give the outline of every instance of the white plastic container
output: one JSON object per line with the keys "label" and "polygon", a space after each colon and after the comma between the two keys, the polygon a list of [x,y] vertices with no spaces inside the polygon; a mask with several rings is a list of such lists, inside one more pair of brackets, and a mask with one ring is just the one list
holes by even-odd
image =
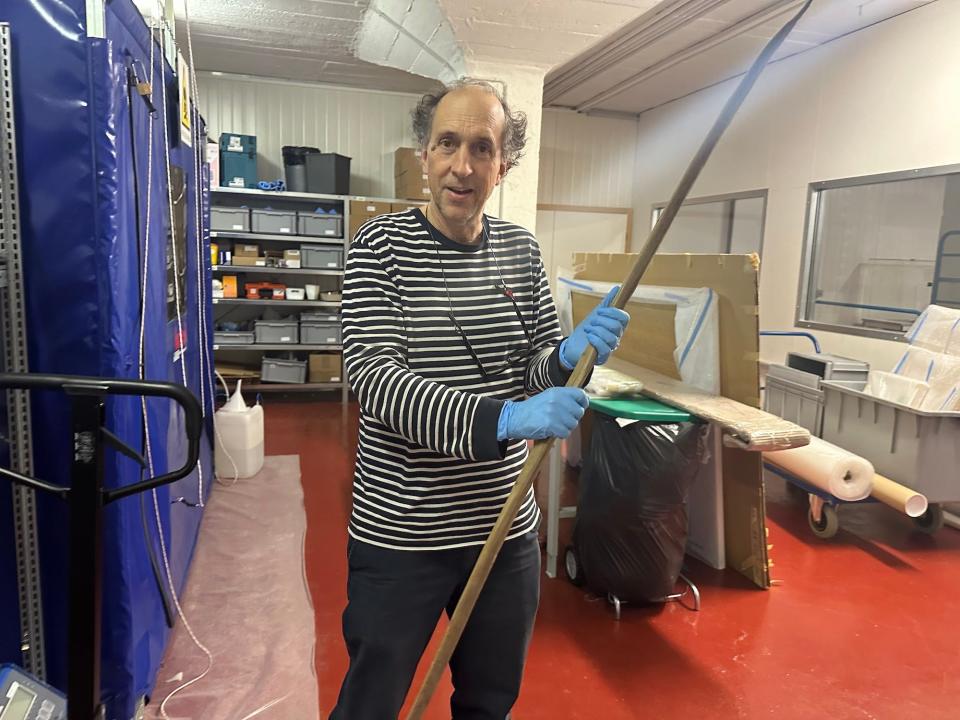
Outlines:
{"label": "white plastic container", "polygon": [[216,426],[215,467],[217,475],[224,479],[242,479],[252,477],[258,473],[264,464],[264,427],[263,410],[260,405],[247,406],[242,398],[239,380],[237,389],[225,405],[215,413],[214,420]]}

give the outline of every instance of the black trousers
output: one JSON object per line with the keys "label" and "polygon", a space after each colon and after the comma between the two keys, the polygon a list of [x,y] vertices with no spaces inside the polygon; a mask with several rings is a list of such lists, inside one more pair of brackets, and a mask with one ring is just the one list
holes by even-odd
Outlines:
{"label": "black trousers", "polygon": [[[395,720],[399,714],[421,657],[443,611],[451,615],[479,554],[480,547],[437,551],[398,551],[386,549],[350,539],[348,546],[348,605],[343,616],[343,633],[351,662],[330,720]],[[524,664],[539,600],[540,550],[536,531],[505,542],[450,663],[454,690],[451,702],[452,720],[506,720],[519,694]]]}

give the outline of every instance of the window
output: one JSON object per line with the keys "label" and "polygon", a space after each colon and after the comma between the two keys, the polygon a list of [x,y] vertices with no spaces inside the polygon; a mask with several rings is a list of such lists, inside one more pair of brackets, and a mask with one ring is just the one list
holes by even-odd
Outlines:
{"label": "window", "polygon": [[[742,254],[761,251],[767,192],[765,190],[688,200],[683,203],[661,246],[661,252],[719,253],[733,253]],[[654,206],[652,225],[656,223],[666,203]]]}
{"label": "window", "polygon": [[811,184],[807,223],[807,236],[797,324],[897,340],[930,302],[960,308],[960,258],[960,167],[955,166]]}

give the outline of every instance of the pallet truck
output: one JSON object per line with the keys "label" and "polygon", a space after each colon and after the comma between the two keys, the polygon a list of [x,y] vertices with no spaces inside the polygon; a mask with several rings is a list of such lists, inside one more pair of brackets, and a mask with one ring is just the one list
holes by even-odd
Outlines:
{"label": "pallet truck", "polygon": [[[23,475],[7,468],[0,468],[0,475],[17,484],[56,495],[69,503],[70,526],[68,691],[66,696],[13,665],[0,666],[0,720],[104,720],[105,714],[100,692],[103,516],[106,505],[126,497],[155,489],[188,476],[197,464],[203,420],[200,406],[194,395],[184,386],[172,383],[77,376],[1,373],[0,388],[28,390],[60,390],[72,399],[73,462],[70,488]],[[170,398],[182,409],[188,444],[186,462],[177,470],[118,488],[104,488],[104,461],[106,448],[110,447],[145,467],[147,463],[141,455],[104,427],[105,402],[108,395]]]}

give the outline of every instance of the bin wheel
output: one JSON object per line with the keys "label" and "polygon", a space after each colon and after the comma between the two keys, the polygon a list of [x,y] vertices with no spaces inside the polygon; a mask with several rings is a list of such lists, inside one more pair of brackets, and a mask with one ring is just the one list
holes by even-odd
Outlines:
{"label": "bin wheel", "polygon": [[568,545],[565,550],[564,563],[567,577],[570,583],[577,587],[582,587],[585,583],[585,579],[580,566],[579,559],[572,545]]}
{"label": "bin wheel", "polygon": [[812,510],[808,510],[808,523],[815,536],[822,539],[828,539],[834,537],[837,533],[839,529],[839,518],[837,510],[834,506],[824,504],[822,508],[820,521],[815,521]]}
{"label": "bin wheel", "polygon": [[944,526],[944,511],[940,504],[934,503],[929,505],[927,511],[919,517],[912,519],[917,528],[928,534],[935,534]]}

